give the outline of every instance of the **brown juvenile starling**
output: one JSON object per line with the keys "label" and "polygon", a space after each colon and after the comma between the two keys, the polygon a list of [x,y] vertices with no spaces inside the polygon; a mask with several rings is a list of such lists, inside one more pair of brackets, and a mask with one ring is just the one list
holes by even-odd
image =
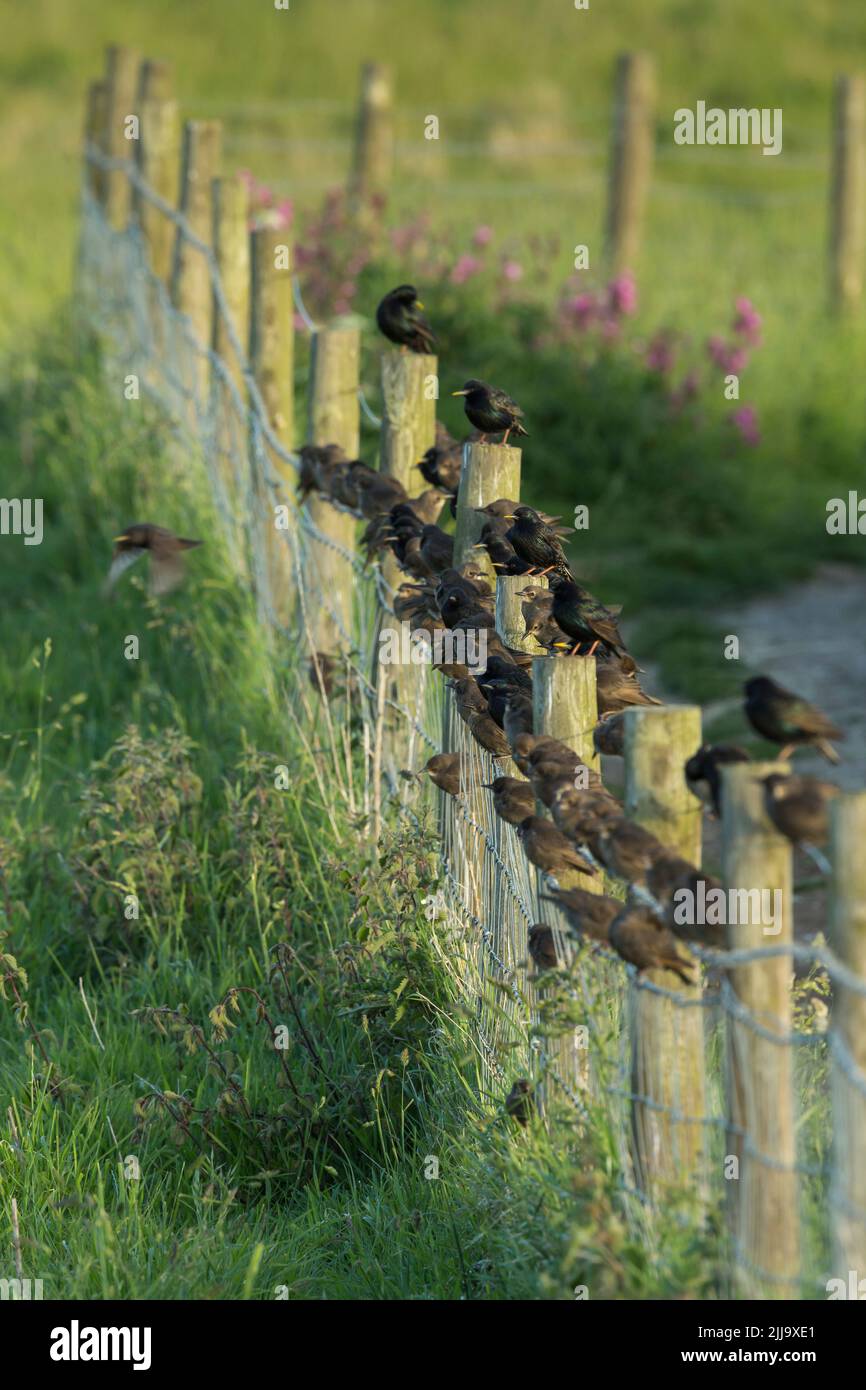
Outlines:
{"label": "brown juvenile starling", "polygon": [[763,779],[767,814],[780,833],[796,844],[803,843],[818,847],[826,845],[829,837],[829,805],[840,793],[840,787],[812,776],[772,774]]}
{"label": "brown juvenile starling", "polygon": [[574,870],[587,874],[595,872],[578,850],[551,822],[539,816],[531,815],[517,826],[516,831],[528,859],[537,867],[554,876]]}
{"label": "brown juvenile starling", "polygon": [[718,947],[725,946],[725,924],[694,921],[682,920],[683,899],[678,895],[688,892],[697,917],[697,903],[705,900],[707,894],[722,887],[721,881],[671,852],[667,852],[654,861],[647,875],[646,887],[664,910],[666,924],[678,939]]}
{"label": "brown juvenile starling", "polygon": [[534,813],[535,805],[535,798],[529,783],[515,778],[501,776],[496,778],[490,783],[484,783],[480,785],[492,790],[494,809],[497,815],[509,824],[516,826]]}
{"label": "brown juvenile starling", "polygon": [[[643,691],[634,670],[625,670],[626,661],[599,661],[598,658],[604,649],[600,648],[596,655],[596,686],[598,710],[600,717],[621,712],[626,708],[634,706],[659,706],[662,702]],[[630,666],[634,669],[635,663],[629,657]]]}
{"label": "brown juvenile starling", "polygon": [[694,983],[688,964],[680,955],[676,938],[667,927],[663,926],[647,907],[628,904],[611,922],[608,937],[610,944],[623,959],[636,967],[639,972],[659,968],[671,970],[686,984]]}
{"label": "brown juvenile starling", "polygon": [[594,894],[578,887],[566,889],[558,886],[551,895],[541,895],[541,900],[553,902],[564,914],[572,930],[581,936],[596,941],[607,942],[609,925],[624,907],[621,901],[601,894]]}
{"label": "brown juvenile starling", "polygon": [[146,554],[150,554],[150,593],[155,596],[169,594],[184,578],[183,552],[201,545],[202,541],[178,537],[168,529],[149,523],[137,523],[127,527],[114,541],[115,548],[103,592],[109,594],[122,573]]}
{"label": "brown juvenile starling", "polygon": [[593,854],[597,856],[596,844],[601,831],[623,819],[623,807],[603,786],[595,786],[585,789],[576,788],[572,782],[564,782],[555,788],[550,807],[554,823],[568,838],[588,846]]}
{"label": "brown juvenile starling", "polygon": [[572,644],[570,639],[557,624],[550,613],[538,612],[532,619],[525,624],[525,635],[532,638],[551,655],[567,654]]}
{"label": "brown juvenile starling", "polygon": [[463,449],[463,442],[454,439],[441,421],[436,422],[436,441],[426,452],[417,465],[424,479],[432,485],[451,495],[456,495],[459,487]]}
{"label": "brown juvenile starling", "polygon": [[557,957],[554,937],[552,929],[546,925],[537,923],[530,926],[528,930],[528,948],[530,956],[537,970],[542,971],[556,969],[559,963]]}
{"label": "brown juvenile starling", "polygon": [[741,747],[726,744],[712,745],[704,744],[685,763],[685,780],[691,792],[712,809],[717,818],[721,815],[721,766],[749,761],[749,753]]}
{"label": "brown juvenile starling", "polygon": [[664,853],[664,847],[656,837],[635,822],[623,819],[601,831],[598,840],[599,858],[611,872],[630,883],[643,883],[650,868],[659,855]]}
{"label": "brown juvenile starling", "polygon": [[337,444],[334,443],[322,446],[304,444],[299,451],[300,462],[299,475],[299,500],[304,501],[311,491],[316,491],[329,496],[333,473],[336,469],[348,462],[345,451]]}
{"label": "brown juvenile starling", "polygon": [[513,431],[519,436],[529,435],[522,423],[523,411],[505,392],[476,379],[468,379],[460,390],[453,392],[452,396],[464,396],[464,407],[466,415],[472,425],[481,433],[480,442],[485,442],[487,433],[505,432],[501,444],[507,444],[509,434]]}
{"label": "brown juvenile starling", "polygon": [[769,677],[759,676],[748,680],[744,687],[746,698],[743,710],[749,722],[760,736],[782,746],[778,757],[783,760],[799,745],[814,745],[830,762],[839,763],[839,755],[828,740],[845,738],[845,734],[812,704],[781,686]]}
{"label": "brown juvenile starling", "polygon": [[625,724],[621,713],[603,719],[597,724],[593,732],[593,744],[597,753],[613,757],[620,757],[624,756],[625,736]]}
{"label": "brown juvenile starling", "polygon": [[524,692],[512,688],[507,694],[502,724],[505,733],[512,747],[517,736],[521,733],[526,732],[531,733],[533,725],[533,705],[532,696]]}
{"label": "brown juvenile starling", "polygon": [[378,306],[376,313],[376,322],[382,334],[392,342],[415,353],[424,354],[432,353],[435,345],[435,338],[429,324],[419,312],[424,306],[418,298],[415,286],[406,284],[397,287],[386,294]]}
{"label": "brown juvenile starling", "polygon": [[526,1127],[532,1115],[534,1104],[531,1085],[529,1081],[524,1079],[519,1079],[514,1084],[505,1100],[506,1113],[518,1122],[521,1126]]}
{"label": "brown juvenile starling", "polygon": [[429,759],[422,770],[421,777],[426,772],[434,784],[450,796],[458,796],[460,789],[461,761],[459,753],[443,753],[434,755]]}

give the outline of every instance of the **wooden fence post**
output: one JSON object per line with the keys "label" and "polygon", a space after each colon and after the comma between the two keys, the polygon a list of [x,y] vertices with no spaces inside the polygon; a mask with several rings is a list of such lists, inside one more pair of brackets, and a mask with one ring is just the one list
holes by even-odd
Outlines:
{"label": "wooden fence post", "polygon": [[[85,122],[85,137],[87,144],[94,146],[99,151],[105,154],[106,142],[106,129],[108,106],[108,89],[106,81],[96,81],[89,83]],[[100,205],[104,207],[106,194],[107,180],[105,171],[87,161],[86,182],[89,192]]]}
{"label": "wooden fence post", "polygon": [[[360,347],[359,331],[353,328],[331,327],[317,330],[312,339],[310,376],[308,440],[315,444],[339,443],[350,459],[357,458],[360,435],[360,408],[358,394]],[[312,559],[311,584],[320,590],[319,600],[308,611],[314,650],[331,654],[346,650],[351,646],[354,569],[352,561],[324,542],[308,536],[307,543]],[[356,521],[352,515],[337,510],[325,499],[315,496],[307,504],[307,513],[312,524],[344,551],[354,554]],[[340,621],[328,611],[327,604],[333,605]]]}
{"label": "wooden fence post", "polygon": [[[672,972],[661,969],[644,972],[651,986],[666,990],[664,996],[644,987],[641,980],[632,982],[629,1001],[632,1091],[632,1134],[635,1171],[642,1191],[655,1194],[660,1185],[705,1184],[706,1098],[704,1027],[701,984],[686,985]],[[701,710],[697,707],[638,707],[625,711],[625,813],[678,855],[701,867],[701,805],[685,785],[684,764],[701,742]]]}
{"label": "wooden fence post", "polygon": [[[381,472],[398,480],[410,496],[416,496],[425,485],[417,465],[419,460],[435,440],[437,361],[436,356],[388,350],[382,354],[381,373],[383,403],[379,467]],[[429,664],[378,665],[377,678],[387,680],[387,697],[407,709],[420,721],[425,691],[430,673]],[[383,755],[393,775],[399,768],[414,766],[417,732],[392,706],[386,706]],[[382,567],[385,584],[396,590],[406,577],[388,550]],[[384,623],[397,623],[389,604],[381,616]]]}
{"label": "wooden fence post", "polygon": [[[139,107],[141,132],[138,144],[138,168],[143,178],[154,191],[170,205],[175,206],[178,200],[180,169],[180,130],[177,102],[172,99],[146,98]],[[167,286],[170,282],[176,229],[173,223],[156,207],[136,193],[134,199],[135,211],[147,249],[151,269]]]}
{"label": "wooden fence post", "polygon": [[[593,743],[593,731],[598,719],[594,658],[578,656],[556,657],[545,655],[532,661],[534,733],[550,735],[571,747],[591,770],[598,771],[600,760]],[[583,1034],[577,1028],[565,1032],[553,1040],[553,1059],[560,1078],[572,1091],[585,1090],[589,1084],[589,1051],[582,1041]],[[544,917],[551,925],[558,961],[567,966],[574,957],[564,916],[554,904],[546,904]],[[603,893],[602,873],[593,876],[574,870],[556,876],[562,888],[579,887],[591,893]],[[539,888],[544,881],[539,873]]]}
{"label": "wooden fence post", "polygon": [[[250,236],[251,285],[250,360],[252,371],[267,410],[269,424],[285,450],[291,450],[294,431],[294,313],[291,256],[283,229],[258,228]],[[296,470],[266,446],[265,451],[275,472],[281,477],[288,503],[280,492],[269,487],[264,477],[253,478],[253,490],[259,509],[253,535],[262,535],[268,592],[273,615],[282,626],[287,626],[292,612],[294,587],[293,550],[277,527],[276,506],[288,507],[291,521]]]}
{"label": "wooden fence post", "polygon": [[145,59],[140,63],[136,99],[136,110],[140,111],[142,103],[149,100],[170,100],[174,95],[174,77],[172,64],[162,60]]}
{"label": "wooden fence post", "polygon": [[526,636],[525,622],[522,612],[522,600],[518,593],[529,584],[539,588],[548,588],[547,577],[539,576],[530,579],[525,575],[499,575],[496,580],[496,630],[502,641],[510,648],[535,656],[544,656],[544,649],[533,636]]}
{"label": "wooden fence post", "polygon": [[653,147],[654,72],[652,59],[647,53],[621,54],[616,67],[612,149],[609,182],[606,241],[607,258],[612,270],[634,269],[639,254],[645,205],[650,177]]}
{"label": "wooden fence post", "polygon": [[485,519],[474,510],[504,496],[518,501],[520,494],[521,451],[509,445],[468,443],[464,446],[458,497],[454,552],[454,563],[457,567],[469,558],[477,559],[492,584],[495,580],[495,572],[485,550],[476,548]]}
{"label": "wooden fence post", "polygon": [[393,163],[393,137],[392,88],[389,70],[381,64],[369,62],[362,67],[360,97],[355,139],[352,172],[350,178],[350,205],[354,216],[376,216],[376,210],[369,206],[369,201],[374,195],[386,193],[390,183]]}
{"label": "wooden fence post", "polygon": [[[736,1008],[746,1010],[750,1018],[729,1016],[729,1133],[726,1172],[733,1157],[738,1176],[732,1180],[733,1231],[741,1284],[750,1296],[783,1297],[796,1293],[799,1259],[799,1211],[793,1088],[793,1053],[787,1038],[791,1030],[790,955],[777,955],[733,967],[730,978]],[[728,947],[734,951],[792,944],[792,844],[775,830],[765,813],[762,779],[772,772],[789,771],[787,762],[735,764],[723,770],[722,812],[723,877],[729,900]],[[744,893],[765,890],[782,895],[768,902],[780,909],[779,930],[769,935],[754,920],[731,923],[731,916],[756,917],[754,901],[747,910],[730,911],[732,889],[738,892],[739,909],[744,908]],[[764,1031],[757,1033],[749,1018]]]}
{"label": "wooden fence post", "polygon": [[[135,101],[138,81],[139,57],[133,50],[122,46],[112,45],[107,49],[106,81],[107,88],[105,153],[112,158],[132,160],[135,146],[126,138],[126,118],[135,114]],[[111,170],[106,173],[105,204],[109,223],[114,229],[123,230],[129,219],[131,187],[127,175],[123,170]]]}
{"label": "wooden fence post", "polygon": [[[832,1234],[832,1276],[844,1280],[847,1292],[850,1271],[856,1271],[858,1282],[866,1277],[866,1049],[866,997],[834,980],[831,1025],[831,1087],[833,1122],[833,1150],[830,1195]],[[837,957],[866,985],[866,858],[862,852],[866,839],[866,793],[841,795],[831,808],[831,860],[834,867],[829,942]]]}
{"label": "wooden fence post", "polygon": [[[251,337],[258,323],[250,318],[252,262],[251,249],[257,235],[249,232],[249,192],[246,183],[237,175],[214,178],[212,189],[213,229],[213,247],[220,279],[232,326],[242,351],[246,352],[248,345],[246,341],[248,324]],[[243,369],[231,344],[228,326],[214,301],[212,343],[215,353],[223,359],[236,385],[243,389]],[[265,281],[259,280],[260,293],[266,296]],[[261,266],[262,276],[266,275],[266,268]]]}
{"label": "wooden fence post", "polygon": [[[180,209],[195,235],[207,245],[211,245],[213,224],[212,193],[213,179],[218,175],[221,155],[222,127],[219,121],[189,121],[184,125]],[[202,348],[209,348],[212,342],[213,298],[209,268],[205,256],[187,240],[179,227],[175,241],[172,282],[172,299],[176,308],[188,317],[193,334]],[[191,389],[197,388],[202,404],[209,382],[209,362],[202,354],[193,363]]]}
{"label": "wooden fence post", "polygon": [[830,223],[830,290],[831,306],[838,311],[851,308],[861,300],[866,250],[866,77],[856,75],[836,77],[834,92],[834,127],[831,182]]}

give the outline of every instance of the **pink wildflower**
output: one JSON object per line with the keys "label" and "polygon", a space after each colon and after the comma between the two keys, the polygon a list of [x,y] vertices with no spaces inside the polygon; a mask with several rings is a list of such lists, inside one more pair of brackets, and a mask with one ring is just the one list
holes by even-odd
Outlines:
{"label": "pink wildflower", "polygon": [[482,263],[478,258],[468,254],[462,254],[450,272],[450,280],[452,284],[461,285],[482,269]]}
{"label": "pink wildflower", "polygon": [[483,223],[477,227],[473,235],[472,240],[473,245],[479,248],[483,248],[489,244],[493,236],[493,231],[491,227]]}
{"label": "pink wildflower", "polygon": [[608,300],[610,311],[618,315],[633,315],[637,309],[637,288],[632,272],[624,271],[610,282],[608,286]]}
{"label": "pink wildflower", "polygon": [[753,406],[746,404],[733,413],[732,418],[733,423],[743,441],[750,446],[757,446],[760,442],[760,432],[758,426],[757,412]]}

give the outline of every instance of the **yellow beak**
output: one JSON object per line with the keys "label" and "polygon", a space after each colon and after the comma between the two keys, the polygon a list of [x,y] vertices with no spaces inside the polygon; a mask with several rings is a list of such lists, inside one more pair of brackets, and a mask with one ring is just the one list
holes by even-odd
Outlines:
{"label": "yellow beak", "polygon": [[120,536],[113,538],[113,543],[117,544],[118,543],[128,541],[129,539],[128,535],[125,534]]}
{"label": "yellow beak", "polygon": [[515,520],[516,516],[512,514],[504,515],[503,519],[510,520]]}
{"label": "yellow beak", "polygon": [[468,391],[464,390],[459,390],[451,393],[453,397],[457,397],[464,396],[468,395]]}
{"label": "yellow beak", "polygon": [[424,305],[422,301],[416,299],[415,303],[415,307],[419,309],[423,309]]}

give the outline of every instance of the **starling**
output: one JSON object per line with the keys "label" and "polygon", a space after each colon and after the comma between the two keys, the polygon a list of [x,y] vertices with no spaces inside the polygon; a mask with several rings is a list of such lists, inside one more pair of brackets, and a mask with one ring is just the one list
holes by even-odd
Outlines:
{"label": "starling", "polygon": [[510,756],[510,747],[503,731],[488,712],[474,712],[464,721],[475,739],[495,760]]}
{"label": "starling", "polygon": [[623,904],[619,900],[603,895],[591,893],[578,887],[566,889],[558,887],[552,895],[541,895],[541,900],[553,902],[564,914],[572,930],[582,936],[596,941],[607,942],[609,925],[622,910]]}
{"label": "starling", "polygon": [[618,629],[613,611],[606,607],[587,590],[571,580],[562,578],[557,574],[551,581],[553,600],[552,614],[555,621],[574,641],[573,653],[584,643],[591,643],[588,655],[592,655],[600,644],[617,655],[625,653],[625,646]]}
{"label": "starling", "polygon": [[506,539],[510,542],[518,557],[529,565],[531,570],[544,574],[553,570],[564,579],[571,580],[571,576],[562,546],[554,528],[542,520],[537,512],[530,507],[521,504],[507,519],[513,523],[506,533]]}
{"label": "starling", "polygon": [[533,726],[533,703],[531,694],[512,688],[507,695],[502,722],[502,726],[510,745],[514,744],[515,740],[520,733],[531,733]]}
{"label": "starling", "polygon": [[401,285],[388,293],[381,301],[376,312],[377,325],[385,337],[402,348],[408,348],[414,353],[423,354],[432,353],[435,345],[435,338],[428,323],[418,311],[424,307],[418,298],[416,288],[411,285]]}
{"label": "starling", "polygon": [[554,787],[550,807],[554,823],[569,838],[589,847],[594,856],[598,857],[598,838],[602,832],[623,819],[622,805],[604,788],[600,786],[582,790],[576,788],[571,780]]}
{"label": "starling", "polygon": [[127,527],[123,533],[114,540],[115,548],[103,592],[109,594],[122,573],[146,553],[151,555],[149,592],[155,596],[165,595],[173,590],[184,578],[183,551],[200,546],[202,541],[178,537],[168,529],[149,523],[137,523]]}
{"label": "starling", "polygon": [[299,500],[304,501],[311,492],[315,491],[326,495],[330,494],[332,476],[337,468],[347,463],[347,457],[344,450],[337,444],[333,443],[323,446],[306,444],[300,448],[299,489]]}
{"label": "starling", "polygon": [[453,438],[443,424],[437,421],[436,428],[436,441],[425,453],[417,465],[425,481],[447,493],[456,496],[459,485],[462,461],[463,443]]}
{"label": "starling", "polygon": [[635,664],[630,657],[628,661],[633,669],[629,672],[625,668],[625,662],[602,660],[597,660],[605,648],[600,648],[596,655],[596,685],[598,712],[600,716],[616,714],[631,706],[658,706],[663,702],[643,692],[635,673]]}
{"label": "starling", "polygon": [[529,783],[516,778],[502,776],[496,778],[490,783],[480,784],[493,791],[494,810],[501,819],[512,825],[518,825],[528,817],[533,815],[535,808],[535,798]]}
{"label": "starling", "polygon": [[623,819],[601,831],[598,840],[599,858],[611,872],[630,883],[643,883],[650,868],[659,855],[664,853],[664,848],[655,836],[636,823]]}
{"label": "starling", "polygon": [[557,956],[553,931],[549,926],[537,923],[530,926],[528,930],[528,948],[530,956],[538,971],[555,970],[559,964]]}
{"label": "starling", "polygon": [[483,525],[478,542],[486,551],[496,573],[509,575],[526,573],[527,564],[520,559],[510,542],[505,538],[511,522],[503,520],[490,520]]}
{"label": "starling", "polygon": [[338,665],[337,659],[328,653],[316,651],[311,655],[308,668],[308,676],[311,684],[315,690],[326,698],[330,698],[334,692],[334,680]]}
{"label": "starling", "polygon": [[815,706],[779,685],[769,677],[759,676],[746,681],[744,689],[746,697],[744,708],[746,717],[756,732],[769,741],[782,745],[779,759],[785,759],[798,745],[814,745],[831,762],[837,763],[841,760],[829,739],[843,739],[845,735]]}
{"label": "starling", "polygon": [[554,876],[574,870],[591,874],[595,872],[585,859],[561,832],[547,819],[531,814],[517,826],[517,833],[528,859],[537,867]]}
{"label": "starling", "polygon": [[450,566],[452,562],[454,541],[453,537],[436,525],[428,524],[423,527],[420,539],[420,556],[432,574],[439,574]]}
{"label": "starling", "polygon": [[803,843],[816,847],[826,846],[829,835],[829,803],[839,795],[840,790],[836,785],[814,777],[802,775],[773,774],[763,779],[766,812],[779,831],[795,844]]}
{"label": "starling", "polygon": [[707,894],[722,887],[720,880],[698,868],[682,857],[667,851],[655,860],[647,874],[646,887],[665,912],[666,924],[678,939],[718,947],[725,946],[725,928],[723,923],[695,922],[682,921],[680,917],[681,899],[674,897],[685,891],[689,893],[693,903]]}
{"label": "starling", "polygon": [[593,732],[593,744],[597,753],[613,757],[620,757],[624,756],[625,734],[625,723],[620,713],[609,716],[600,720]]}
{"label": "starling", "polygon": [[[530,733],[522,733],[513,740],[512,749],[513,757],[521,772],[528,777],[531,766],[529,759],[530,753],[544,745],[556,746],[559,742],[548,735],[538,735]],[[558,745],[562,748],[566,745]]]}
{"label": "starling", "polygon": [[464,408],[470,423],[481,433],[480,442],[484,442],[488,433],[504,432],[502,444],[507,444],[508,436],[513,431],[519,436],[529,436],[522,423],[523,411],[505,392],[476,379],[468,379],[459,391],[455,391],[451,395],[465,397]]}
{"label": "starling", "polygon": [[625,961],[635,966],[639,972],[658,968],[671,970],[686,984],[695,983],[689,971],[689,963],[679,955],[677,939],[669,929],[660,923],[653,913],[643,906],[627,905],[612,921],[609,928],[609,943]]}
{"label": "starling", "polygon": [[534,585],[528,585],[517,592],[517,596],[521,598],[521,611],[527,631],[533,622],[540,618],[546,618],[550,617],[553,601],[553,593],[549,589]]}
{"label": "starling", "polygon": [[533,620],[526,624],[525,635],[532,638],[551,655],[563,654],[568,652],[572,644],[570,638],[556,623],[551,614],[538,614]]}
{"label": "starling", "polygon": [[575,785],[576,768],[561,760],[530,762],[529,778],[533,791],[540,801],[548,808],[552,807],[556,795],[563,788],[573,789]]}
{"label": "starling", "polygon": [[518,1122],[521,1126],[526,1127],[532,1115],[534,1104],[532,1096],[532,1088],[530,1082],[524,1079],[519,1079],[514,1084],[505,1100],[505,1107],[507,1114]]}
{"label": "starling", "polygon": [[691,792],[712,809],[716,817],[721,816],[721,766],[750,761],[748,752],[739,746],[726,744],[712,745],[704,744],[685,763],[685,780]]}
{"label": "starling", "polygon": [[459,795],[460,785],[461,762],[459,753],[435,754],[428,760],[419,776],[426,772],[432,782],[447,794],[451,796]]}

